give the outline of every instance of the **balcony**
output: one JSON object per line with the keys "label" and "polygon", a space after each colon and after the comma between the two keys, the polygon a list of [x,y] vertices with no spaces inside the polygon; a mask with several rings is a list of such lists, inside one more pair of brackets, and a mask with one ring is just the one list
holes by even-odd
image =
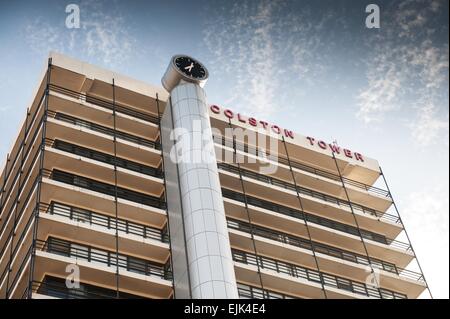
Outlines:
{"label": "balcony", "polygon": [[[347,201],[315,191],[301,187],[264,175],[242,169],[239,171],[238,167],[220,162],[218,165],[222,186],[240,191],[242,187],[240,183],[235,180],[242,176],[245,186],[246,193],[254,196],[259,197],[281,204],[292,207],[298,207],[299,203],[297,192],[301,198],[304,210],[348,224],[352,225],[356,225],[354,218],[356,218],[360,227],[364,229],[370,229],[378,233],[395,237],[403,230],[399,217],[392,215],[379,212],[354,203],[350,203]],[[353,217],[351,206],[355,214]]]}
{"label": "balcony", "polygon": [[42,204],[39,206],[41,211],[45,211],[45,213],[52,215],[62,216],[75,221],[89,225],[96,225],[104,227],[108,229],[117,230],[121,233],[135,235],[144,238],[148,238],[159,241],[163,243],[169,243],[169,235],[166,228],[160,229],[141,224],[127,220],[110,216],[79,208],[56,202],[52,202],[50,205]]}
{"label": "balcony", "polygon": [[[316,146],[311,146],[306,136],[297,133],[294,139],[287,138],[285,144],[281,138],[281,134],[277,136],[268,131],[260,130],[255,126],[243,124],[236,116],[230,121],[224,121],[222,115],[210,111],[211,125],[217,129],[215,135],[224,136],[229,140],[236,139],[239,143],[254,144],[250,134],[262,134],[262,138],[258,138],[257,142],[257,147],[270,150],[272,145],[277,148],[275,152],[279,156],[288,157],[292,161],[300,162],[312,167],[318,168],[325,171],[334,173],[336,175],[341,175],[349,179],[360,182],[367,185],[374,185],[380,176],[380,171],[378,163],[375,159],[364,157],[364,162],[355,160],[354,155],[352,160],[345,156],[342,151],[336,155],[336,160],[341,174],[337,171],[336,163],[332,157],[331,149],[327,146],[327,150]],[[235,128],[239,130],[245,129],[244,132],[237,132],[234,137],[230,136],[229,128]]]}
{"label": "balcony", "polygon": [[[236,265],[241,264],[256,267],[236,267],[236,276],[239,278],[251,278],[248,273],[256,268],[260,270],[264,287],[271,289],[276,289],[300,295],[309,290],[315,298],[320,298],[321,290],[322,285],[326,287],[328,298],[346,298],[351,297],[356,298],[358,297],[384,299],[405,299],[407,296],[390,290],[371,287],[363,283],[310,269],[293,264],[284,262],[270,258],[256,255],[244,251],[232,250],[232,255]],[[283,274],[296,279],[291,282],[287,282],[275,274]],[[313,282],[313,285],[308,284]]]}
{"label": "balcony", "polygon": [[41,139],[42,127],[43,117],[44,119],[43,96],[36,107],[40,108],[31,113],[27,114],[27,118],[10,153],[3,171],[0,176],[0,189],[1,193],[0,198],[0,215],[6,200],[9,196],[21,173],[20,166],[22,166],[22,171],[26,171],[33,161],[34,157],[34,153],[38,147],[40,139]]}
{"label": "balcony", "polygon": [[46,241],[37,240],[36,244],[36,248],[44,252],[86,261],[106,265],[109,267],[117,267],[124,270],[148,276],[153,276],[162,279],[169,280],[173,279],[169,263],[164,264],[160,264],[147,260],[119,253],[117,255],[115,251],[110,251],[91,246],[73,242],[66,240],[53,237],[49,237]]}
{"label": "balcony", "polygon": [[[80,283],[80,288],[67,288],[64,278],[60,278],[52,276],[45,276],[44,281],[32,281],[32,299],[113,299],[117,298],[122,299],[141,299],[145,297],[120,291],[118,292],[114,289],[105,288],[84,283]],[[28,289],[26,289],[22,297],[22,299],[26,298],[28,294]]]}
{"label": "balcony", "polygon": [[252,286],[237,282],[239,283],[237,285],[239,297],[241,299],[297,299],[300,297],[296,297],[287,295],[277,292],[266,289],[262,289],[257,287]]}
{"label": "balcony", "polygon": [[[149,166],[156,167],[160,166],[162,159],[161,147],[159,143],[123,132],[115,131],[111,128],[103,126],[61,113],[49,112],[46,130],[46,135],[47,139],[69,141],[80,146],[108,154],[116,154],[118,157]],[[116,137],[116,146],[114,149],[114,134]]]}
{"label": "balcony", "polygon": [[[134,162],[108,154],[100,152],[60,140],[53,141],[47,138],[45,148],[44,167],[48,169],[56,169],[67,172],[75,172],[79,175],[85,176],[107,184],[116,184],[123,188],[139,192],[143,192],[156,197],[162,196],[164,192],[164,182],[161,169]],[[117,169],[117,176],[114,170],[115,166]]]}
{"label": "balcony", "polygon": [[116,288],[116,271],[118,267],[119,279],[119,287],[121,291],[149,298],[169,298],[172,294],[172,274],[168,264],[158,264],[139,257],[127,255],[121,253],[117,254],[114,251],[50,237],[45,241],[38,240],[36,244],[37,246],[34,276],[35,280],[40,281],[44,280],[46,274],[52,274],[58,276],[66,276],[66,266],[69,264],[76,264],[80,269],[81,280],[85,282],[95,283],[106,288],[112,289]]}
{"label": "balcony", "polygon": [[[0,229],[0,255],[2,257],[8,242],[10,242],[12,234],[21,234],[26,227],[28,221],[33,209],[34,209],[37,195],[37,188],[39,180],[39,176],[33,176],[34,180],[30,180],[26,188],[23,188],[19,197],[19,202],[17,202],[17,197],[11,199],[12,203],[8,211],[5,210]],[[29,170],[27,176],[31,174]],[[14,219],[16,219],[17,223],[14,223]],[[13,239],[17,242],[17,237]],[[1,259],[0,264],[1,266]]]}
{"label": "balcony", "polygon": [[112,101],[89,95],[82,93],[77,92],[64,87],[53,84],[50,84],[49,87],[50,91],[56,92],[65,96],[70,97],[80,102],[85,102],[93,104],[101,107],[111,111],[115,110],[116,112],[154,124],[159,125],[159,121],[158,117],[151,114],[140,111],[127,106],[123,105],[119,102],[112,103]]}
{"label": "balcony", "polygon": [[125,199],[145,205],[155,207],[161,209],[166,209],[166,204],[164,199],[138,192],[108,184],[82,176],[69,173],[55,169],[52,171],[45,169],[43,171],[43,176],[51,179],[71,185],[88,189],[97,192],[112,196],[116,196],[119,198]]}
{"label": "balcony", "polygon": [[[117,108],[114,116],[113,104],[111,102],[111,109],[107,108],[107,104],[101,106],[90,101],[90,98],[83,100],[72,97],[51,89],[49,95],[48,109],[52,112],[62,113],[99,124],[100,125],[113,128],[114,124],[118,130],[148,139],[155,140],[159,138],[159,125],[156,123],[136,117],[118,111],[119,107]],[[148,114],[142,116],[146,118],[148,117],[154,119],[155,122],[158,122],[158,118]],[[142,112],[136,111],[140,114]]]}
{"label": "balcony", "polygon": [[244,203],[246,198],[247,204],[276,212],[285,215],[327,227],[347,233],[352,235],[359,236],[360,232],[363,238],[376,241],[384,244],[388,244],[393,241],[384,236],[373,232],[361,229],[359,232],[357,227],[345,224],[329,219],[318,216],[280,205],[248,195],[247,194],[245,199],[243,194],[228,189],[222,188],[222,195],[227,198]]}
{"label": "balcony", "polygon": [[[86,95],[86,99],[95,99],[106,109],[112,105],[114,92],[114,104],[128,109],[157,117],[158,112],[157,101],[157,94],[160,97],[159,102],[162,113],[168,94],[161,88],[152,86],[142,82],[134,80],[111,71],[100,68],[56,54],[52,54],[52,68],[51,79],[52,89],[58,86],[73,92],[64,91],[64,95],[75,94],[71,92],[79,93]],[[114,88],[111,82],[114,77],[115,84]],[[133,113],[133,116],[139,116],[140,113]]]}
{"label": "balcony", "polygon": [[[312,268],[316,268],[315,259],[312,250],[314,249],[320,269],[326,272],[340,275],[364,282],[370,273],[371,267],[379,274],[379,284],[384,288],[407,294],[409,298],[416,298],[425,288],[425,283],[422,274],[398,267],[396,265],[380,259],[370,257],[337,247],[285,233],[257,225],[251,225],[245,222],[233,219],[228,219],[228,227],[230,231],[230,241],[233,248],[252,250],[257,249],[257,253]],[[251,237],[252,232],[255,239],[254,244]]]}
{"label": "balcony", "polygon": [[[307,236],[306,220],[310,228],[310,235],[315,239],[322,242],[336,245],[365,254],[357,228],[352,226],[314,215],[295,209],[267,201],[248,195],[246,197],[247,201],[248,213],[245,207],[245,200],[243,194],[228,189],[222,188],[222,194],[224,198],[224,205],[227,216],[243,220],[247,219],[247,212],[253,222],[283,231],[302,236]],[[365,230],[361,230],[361,236],[369,247],[369,253],[382,259],[386,259],[402,267],[406,267],[413,257],[411,247],[409,244],[385,237],[385,236]]]}
{"label": "balcony", "polygon": [[[297,184],[313,189],[321,190],[342,199],[346,199],[342,191],[342,181],[346,186],[347,190],[352,201],[369,206],[384,212],[392,203],[392,198],[390,193],[386,190],[344,177],[338,175],[288,158],[280,154],[267,154],[265,150],[259,149],[248,144],[233,140],[223,137],[213,136],[215,143],[222,148],[216,153],[221,154],[220,151],[231,152],[235,149],[238,156],[247,157],[247,160],[242,162],[241,166],[249,170],[259,171],[262,166],[272,165],[277,167],[277,171],[273,175],[273,177],[286,180],[292,180],[292,175],[289,168],[292,167]],[[224,162],[223,158],[218,160]]]}
{"label": "balcony", "polygon": [[141,137],[117,130],[91,122],[59,112],[48,111],[50,117],[53,117],[58,120],[64,121],[64,122],[83,127],[96,132],[101,133],[112,136],[116,136],[117,138],[125,140],[137,144],[156,149],[161,150],[161,145],[154,141],[142,138]]}
{"label": "balcony", "polygon": [[[48,204],[52,201],[64,203],[82,208],[98,211],[111,216],[115,216],[116,212],[115,195],[115,186],[98,181],[64,172],[55,174],[51,171],[47,170],[43,170],[43,175],[41,195],[41,201]],[[167,221],[165,209],[165,201],[161,198],[156,197],[124,189],[118,188],[117,205],[117,213],[119,217],[132,221],[149,225],[160,229],[164,227]]]}
{"label": "balcony", "polygon": [[123,158],[117,157],[110,154],[104,153],[61,140],[57,140],[45,139],[45,144],[48,146],[77,155],[96,160],[105,163],[136,172],[142,174],[155,177],[162,178],[164,174],[161,168],[157,168],[128,160]]}
{"label": "balcony", "polygon": [[166,228],[160,229],[143,224],[119,218],[117,220],[113,217],[88,210],[52,201],[51,205],[39,204],[39,217],[38,238],[44,239],[50,236],[62,237],[73,239],[113,250],[117,247],[115,237],[117,231],[118,239],[119,251],[136,256],[151,259],[159,263],[166,263],[169,259],[170,254],[168,233]]}

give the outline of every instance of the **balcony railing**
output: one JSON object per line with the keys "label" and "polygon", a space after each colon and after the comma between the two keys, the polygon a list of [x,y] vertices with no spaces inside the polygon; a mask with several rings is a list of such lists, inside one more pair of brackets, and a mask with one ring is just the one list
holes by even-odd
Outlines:
{"label": "balcony railing", "polygon": [[[67,288],[65,281],[65,279],[47,276],[46,276],[43,282],[35,281],[32,282],[32,291],[43,295],[63,299],[108,299],[117,298],[117,294],[116,290],[99,287],[90,284],[80,283],[80,288]],[[144,297],[119,291],[118,299],[143,299]],[[23,295],[24,298],[28,295],[28,290],[26,290]]]}
{"label": "balcony railing", "polygon": [[145,165],[125,159],[101,152],[77,145],[63,141],[59,140],[45,139],[45,145],[74,154],[99,161],[105,163],[113,165],[140,173],[160,178],[164,177],[161,169]]}
{"label": "balcony railing", "polygon": [[332,257],[337,258],[366,266],[370,265],[374,268],[386,271],[396,275],[402,278],[424,283],[423,275],[410,270],[400,268],[393,264],[379,259],[365,256],[352,252],[317,242],[308,240],[304,238],[295,236],[267,228],[257,225],[252,225],[252,227],[247,223],[233,219],[228,219],[227,224],[229,228],[249,233],[276,241],[312,251],[314,247],[315,252],[324,254]]}
{"label": "balcony railing", "polygon": [[120,104],[119,102],[112,103],[112,101],[95,97],[81,93],[59,86],[52,84],[49,85],[50,90],[73,98],[82,101],[88,102],[107,109],[110,110],[114,110],[114,109],[118,112],[156,124],[159,124],[159,120],[157,116],[154,116],[147,113],[142,112]]}
{"label": "balcony railing", "polygon": [[241,299],[300,299],[299,297],[295,297],[280,293],[272,291],[267,289],[263,289],[248,285],[240,283],[237,283],[238,292],[240,300]]}
{"label": "balcony railing", "polygon": [[36,248],[39,250],[58,255],[86,261],[97,264],[102,264],[110,267],[114,267],[118,266],[120,269],[148,276],[156,277],[167,280],[172,280],[172,273],[169,263],[165,265],[152,262],[147,260],[110,251],[86,245],[75,243],[57,238],[49,237],[46,241],[36,240]]}
{"label": "balcony railing", "polygon": [[[294,209],[247,195],[247,203],[251,205],[276,212],[281,214],[317,224],[357,236],[359,236],[358,230],[356,227],[341,223]],[[385,237],[385,236],[365,230],[360,229],[361,236],[366,239],[372,240],[408,252],[412,252],[411,247],[409,244]],[[222,188],[222,194],[224,197],[239,201],[244,203],[245,201],[243,194],[228,189]]]}
{"label": "balcony railing", "polygon": [[[264,149],[259,149],[255,147],[223,137],[213,136],[215,142],[224,146],[233,148],[243,152],[267,159],[274,159],[279,162],[288,166],[290,161],[291,166],[303,171],[319,176],[327,178],[331,180],[341,182],[341,177],[338,175],[303,164],[304,163],[297,162],[291,159],[289,160],[283,156],[267,154]],[[342,178],[344,183],[348,184],[364,190],[370,193],[383,197],[391,198],[391,194],[386,190],[376,187],[343,177]]]}
{"label": "balcony railing", "polygon": [[[3,209],[10,195],[14,188],[13,186],[17,181],[19,177],[24,171],[15,168],[19,165],[21,157],[26,158],[30,155],[31,151],[34,150],[33,145],[35,145],[35,141],[40,138],[38,136],[45,114],[44,114],[37,120],[36,119],[37,114],[35,113],[30,121],[35,121],[35,119],[39,123],[36,127],[32,136],[30,138],[30,130],[32,124],[29,124],[25,138],[24,136],[24,141],[29,141],[21,146],[17,152],[16,156],[14,158],[10,158],[5,167],[3,184],[0,188],[0,191],[2,191],[2,196],[0,202],[0,216],[4,215],[3,214]],[[37,151],[33,158],[31,162],[33,162],[39,154],[39,151]],[[10,180],[12,181],[9,184],[8,191],[6,191],[7,185]],[[15,169],[16,169],[14,176],[11,176]],[[19,156],[22,151],[23,155]]]}
{"label": "balcony railing", "polygon": [[[400,224],[401,222],[399,216],[392,215],[374,210],[355,203],[350,203],[347,201],[306,188],[300,186],[296,186],[282,180],[241,168],[240,171],[242,175],[260,181],[296,192],[300,194],[305,195],[331,203],[336,205],[343,206],[350,209],[352,207],[353,209],[372,216],[395,223]],[[219,168],[235,174],[239,174],[239,168],[235,166],[225,163],[218,163]]]}
{"label": "balcony railing", "polygon": [[[43,169],[43,177],[49,178],[61,182],[90,190],[112,196],[115,196],[116,192],[115,186],[101,182],[85,177],[54,169],[53,172],[47,169]],[[141,193],[126,189],[121,187],[117,187],[117,197],[120,198],[141,204],[154,207],[161,209],[166,209],[166,204],[164,199]]]}
{"label": "balcony railing", "polygon": [[115,217],[108,216],[84,209],[79,208],[56,202],[52,202],[49,206],[43,203],[39,204],[39,211],[53,215],[65,217],[72,220],[90,225],[95,225],[103,227],[107,229],[117,230],[124,233],[136,235],[145,238],[150,238],[165,243],[169,243],[169,235],[166,228],[160,229],[118,218],[117,222]]}
{"label": "balcony railing", "polygon": [[386,299],[406,299],[407,295],[381,288],[371,287],[363,283],[321,272],[293,264],[288,263],[262,256],[257,256],[253,254],[246,252],[233,249],[232,252],[233,260],[240,263],[257,266],[263,269],[271,270],[280,273],[286,274],[292,277],[304,279],[309,281],[344,290],[360,295],[377,298]]}
{"label": "balcony railing", "polygon": [[105,134],[110,136],[114,136],[114,135],[118,138],[141,145],[159,150],[161,150],[161,146],[160,143],[150,140],[146,139],[127,133],[104,126],[91,122],[74,117],[63,113],[51,111],[49,109],[48,113],[49,117],[57,119],[68,123],[86,128],[93,131]]}

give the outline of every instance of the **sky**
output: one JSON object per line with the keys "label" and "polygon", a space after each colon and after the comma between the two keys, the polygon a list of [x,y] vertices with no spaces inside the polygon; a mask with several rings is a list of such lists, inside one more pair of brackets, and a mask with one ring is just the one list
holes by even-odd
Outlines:
{"label": "sky", "polygon": [[[158,86],[171,56],[180,52],[196,57],[206,65],[210,74],[206,89],[208,101],[291,129],[301,134],[313,136],[356,150],[380,162],[434,297],[447,299],[449,295],[449,32],[448,0],[349,0],[291,1],[285,0],[229,1],[131,1],[6,1],[0,0],[0,163],[4,161],[21,124],[51,49]],[[67,4],[77,4],[80,9],[80,29],[70,29],[65,26]],[[366,28],[366,6],[372,3],[380,7],[380,28]]]}

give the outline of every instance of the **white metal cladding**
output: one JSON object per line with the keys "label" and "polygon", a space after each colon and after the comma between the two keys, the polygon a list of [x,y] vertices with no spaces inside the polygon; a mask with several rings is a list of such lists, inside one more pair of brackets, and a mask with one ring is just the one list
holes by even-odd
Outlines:
{"label": "white metal cladding", "polygon": [[[221,190],[209,118],[204,90],[194,83],[182,82],[171,91],[171,100],[174,129],[180,128],[185,132],[180,136],[184,143],[177,142],[177,150],[179,181],[182,204],[187,256],[189,269],[192,298],[238,298],[237,288]],[[198,157],[199,146],[204,150],[200,153],[202,157],[200,161]],[[196,140],[191,140],[194,135]]]}
{"label": "white metal cladding", "polygon": [[170,233],[170,239],[172,259],[172,268],[175,294],[175,298],[180,299],[189,299],[191,298],[188,274],[187,258],[186,253],[183,220],[177,166],[176,162],[171,161],[170,156],[170,152],[173,147],[174,143],[170,138],[170,134],[173,128],[170,99],[161,120],[161,136],[163,153],[167,198],[168,218]]}

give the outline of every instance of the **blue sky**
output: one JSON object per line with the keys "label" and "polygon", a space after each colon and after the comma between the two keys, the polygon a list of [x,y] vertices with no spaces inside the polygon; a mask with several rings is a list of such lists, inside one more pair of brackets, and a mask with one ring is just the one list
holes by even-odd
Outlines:
{"label": "blue sky", "polygon": [[[419,259],[435,296],[448,298],[449,248],[449,170],[449,86],[448,0],[350,1],[169,1],[17,1],[0,3],[0,95],[0,162],[3,162],[21,123],[50,50],[54,50],[116,71],[158,86],[170,57],[177,53],[186,53],[196,57],[207,65],[211,76],[206,88],[210,102],[263,118],[298,132],[338,143],[378,159],[387,177]],[[365,28],[365,6],[371,3],[379,4],[381,12],[381,29]],[[70,2],[80,5],[81,29],[65,28],[65,8]]]}

